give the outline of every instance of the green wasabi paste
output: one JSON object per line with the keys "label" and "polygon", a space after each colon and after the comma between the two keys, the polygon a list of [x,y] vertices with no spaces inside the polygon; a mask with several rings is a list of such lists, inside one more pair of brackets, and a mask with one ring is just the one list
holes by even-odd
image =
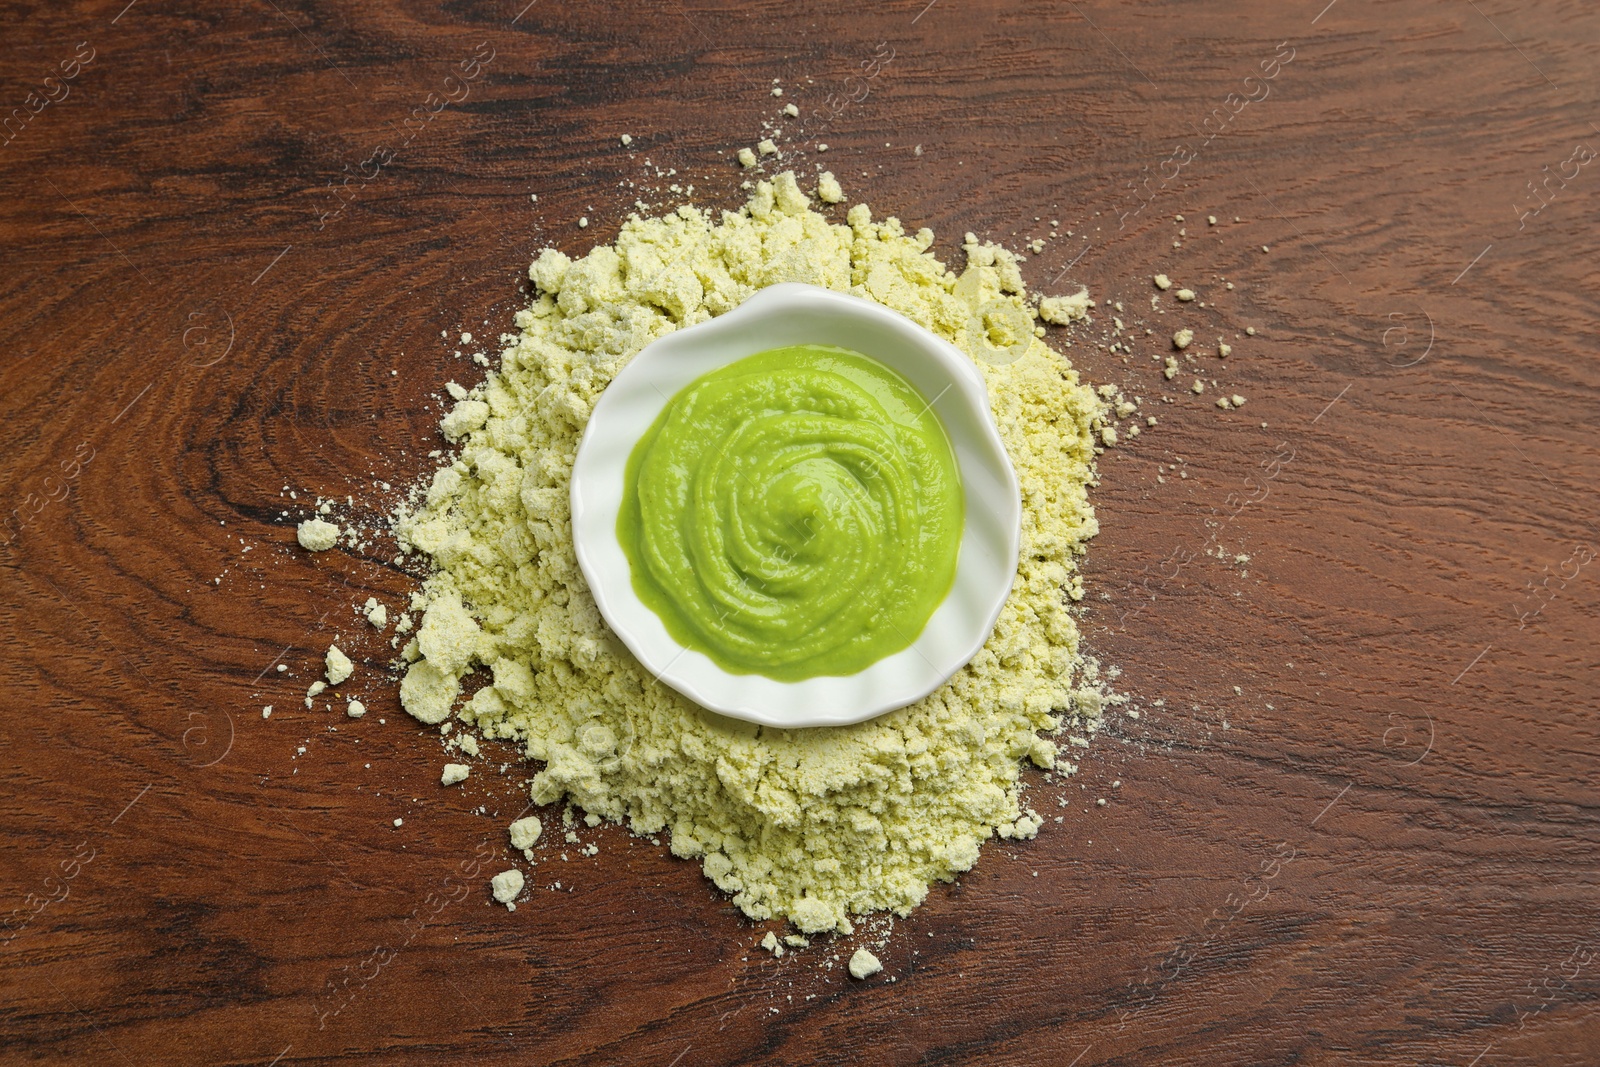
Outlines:
{"label": "green wasabi paste", "polygon": [[630,453],[617,532],[631,567],[633,588],[680,644],[705,654],[725,670],[791,681],[822,675],[850,675],[913,643],[953,584],[964,521],[964,498],[957,464],[942,425],[928,400],[896,372],[869,357],[841,348],[801,344],[752,355],[694,380],[674,397]]}

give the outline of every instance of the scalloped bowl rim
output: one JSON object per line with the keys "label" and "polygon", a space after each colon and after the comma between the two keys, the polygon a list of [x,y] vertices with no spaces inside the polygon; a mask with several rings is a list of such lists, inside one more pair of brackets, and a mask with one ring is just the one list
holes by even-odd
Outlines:
{"label": "scalloped bowl rim", "polygon": [[[650,674],[704,708],[730,717],[781,728],[848,725],[903,707],[932,693],[979,652],[994,628],[1016,578],[1022,506],[1017,478],[996,427],[983,377],[969,358],[954,346],[891,309],[854,296],[802,283],[781,283],[760,290],[730,312],[650,342],[615,377],[595,402],[576,454],[571,479],[572,536],[578,562],[602,617]],[[725,671],[707,656],[674,641],[657,615],[638,598],[616,528],[627,460],[638,439],[681,388],[704,374],[751,354],[793,344],[838,345],[876,358],[905,376],[931,403],[943,422],[961,473],[965,497],[965,520],[954,584],[913,644],[849,676],[820,676],[792,682]]]}

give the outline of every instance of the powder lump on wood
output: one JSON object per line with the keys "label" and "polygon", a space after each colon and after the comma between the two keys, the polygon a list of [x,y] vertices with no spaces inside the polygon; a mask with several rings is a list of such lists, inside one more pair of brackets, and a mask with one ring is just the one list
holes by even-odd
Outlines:
{"label": "powder lump on wood", "polygon": [[[1104,406],[1067,363],[1032,332],[1038,313],[1012,252],[968,238],[960,277],[931,253],[932,231],[907,234],[897,218],[875,222],[867,205],[854,205],[840,224],[814,210],[790,173],[758,183],[743,210],[716,214],[687,206],[658,218],[630,217],[615,242],[576,260],[546,248],[529,269],[537,294],[489,377],[443,419],[442,430],[460,452],[397,524],[403,545],[431,556],[434,569],[412,606],[426,612],[407,656],[402,703],[422,723],[443,724],[452,714],[487,737],[512,740],[542,766],[531,782],[532,800],[546,804],[563,799],[645,836],[669,832],[672,853],[701,861],[704,873],[752,919],[785,918],[805,933],[852,930],[851,916],[886,910],[904,914],[924,900],[930,885],[972,868],[986,839],[1034,837],[1043,819],[1025,805],[1019,782],[1023,761],[1070,773],[1051,738],[1071,719],[1078,734],[1094,728],[1101,706],[1069,606],[1084,595],[1075,561],[1098,528],[1087,498]],[[589,411],[606,384],[646,343],[732,309],[765,285],[802,281],[874,300],[913,319],[969,353],[987,381],[995,417],[1019,477],[1024,507],[1018,579],[993,634],[976,658],[936,692],[911,706],[853,727],[794,730],[766,728],[708,713],[649,675],[605,626],[578,567],[571,542],[568,478]],[[488,683],[463,702],[462,682],[481,667]]]}

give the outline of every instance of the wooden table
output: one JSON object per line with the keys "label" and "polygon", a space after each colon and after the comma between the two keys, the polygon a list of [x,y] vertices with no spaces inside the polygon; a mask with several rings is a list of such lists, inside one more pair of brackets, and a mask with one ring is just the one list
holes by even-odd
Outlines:
{"label": "wooden table", "polygon": [[[386,1064],[1591,1064],[1600,1059],[1596,822],[1597,448],[1594,61],[1600,10],[1573,2],[911,3],[422,4],[115,1],[10,7],[0,63],[4,371],[4,746],[0,1058],[9,1063]],[[374,525],[432,468],[444,382],[480,380],[456,335],[497,336],[526,295],[525,264],[548,244],[576,254],[612,236],[634,202],[739,204],[735,150],[759,139],[764,121],[783,126],[792,165],[826,164],[878,213],[933,227],[952,262],[964,230],[1019,247],[1046,237],[1026,276],[1049,293],[1088,284],[1101,308],[1069,354],[1090,378],[1138,394],[1159,424],[1103,457],[1084,633],[1140,716],[1112,715],[1070,784],[1039,783],[1032,802],[1063,817],[1030,843],[989,845],[977,869],[895,925],[879,978],[856,984],[818,950],[775,960],[696,868],[612,826],[514,915],[490,903],[472,857],[501,850],[528,773],[517,765],[441,791],[438,741],[400,712],[392,683],[371,676],[359,724],[300,702],[333,637],[374,665],[392,654],[351,609],[373,594],[398,607],[416,582],[381,535],[365,551],[299,552],[291,525],[320,493]],[[1180,324],[1234,347],[1162,378],[1167,335]],[[1151,310],[1154,273],[1199,292],[1195,306]],[[1128,356],[1105,349],[1116,301],[1137,335]]]}

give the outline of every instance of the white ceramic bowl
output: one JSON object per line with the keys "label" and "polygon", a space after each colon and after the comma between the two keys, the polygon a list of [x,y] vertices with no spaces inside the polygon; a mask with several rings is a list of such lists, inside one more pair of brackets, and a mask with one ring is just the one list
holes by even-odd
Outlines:
{"label": "white ceramic bowl", "polygon": [[[651,674],[705,708],[745,720],[783,728],[841,725],[862,721],[913,702],[932,692],[982,649],[1012,588],[1018,560],[1021,509],[1018,482],[992,417],[986,386],[971,360],[958,349],[908,319],[875,303],[810,285],[786,282],[763,289],[730,313],[659,339],[642,350],[605,389],[592,411],[575,460],[570,490],[576,555],[603,617]],[[673,639],[658,616],[634,593],[629,562],[616,534],[627,461],[639,438],[681,388],[708,372],[764,350],[796,344],[833,345],[861,352],[896,370],[929,399],[944,425],[960,470],[965,496],[965,522],[953,586],[912,645],[853,674],[783,682],[755,674],[733,674]]]}

